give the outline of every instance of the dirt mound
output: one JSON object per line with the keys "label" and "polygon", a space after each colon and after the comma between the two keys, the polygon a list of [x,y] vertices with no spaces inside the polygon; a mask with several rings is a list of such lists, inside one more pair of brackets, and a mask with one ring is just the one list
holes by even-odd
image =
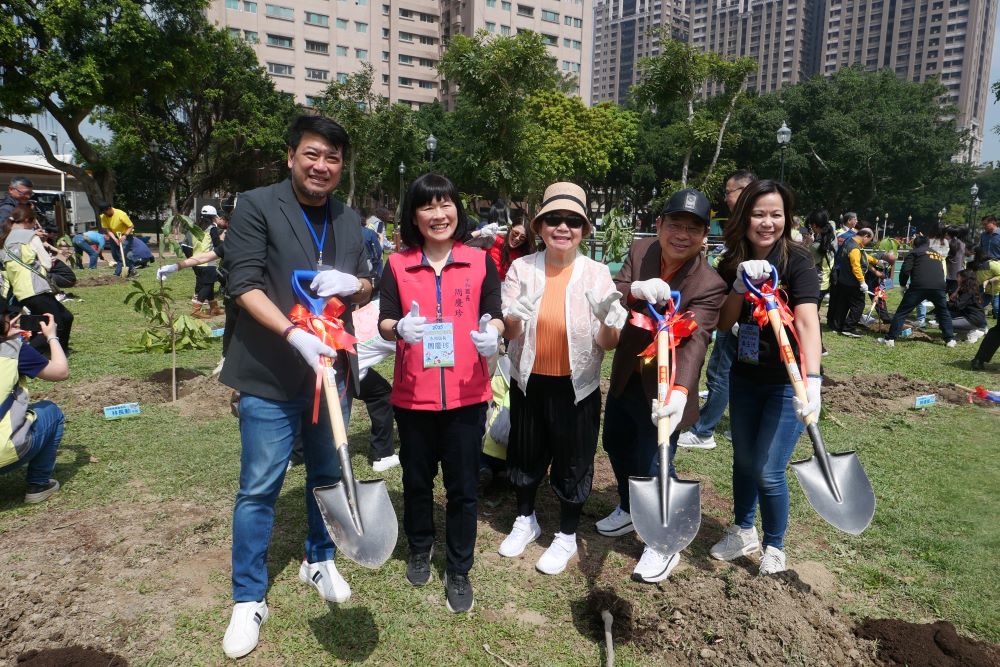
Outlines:
{"label": "dirt mound", "polygon": [[125,659],[118,655],[87,647],[71,646],[63,648],[44,650],[31,650],[18,656],[15,664],[22,667],[127,667],[128,663]]}
{"label": "dirt mound", "polygon": [[895,619],[866,619],[855,631],[859,637],[877,642],[878,657],[888,665],[905,665],[909,667],[955,667],[1000,665],[1000,647],[960,636],[952,624],[946,621],[940,621],[928,624],[917,624]]}
{"label": "dirt mound", "polygon": [[[53,401],[65,408],[74,408],[89,412],[100,412],[106,406],[132,402],[160,404],[171,403],[170,379],[172,371],[168,368],[151,375],[144,380],[116,377],[105,377],[82,384],[65,385],[61,384],[44,385],[32,394],[37,398],[45,398]],[[175,405],[182,417],[213,419],[228,413],[231,389],[219,383],[216,376],[208,375],[189,369],[179,368],[177,372],[178,380],[178,400]]]}
{"label": "dirt mound", "polygon": [[126,279],[109,275],[97,275],[93,276],[86,276],[79,278],[74,287],[79,288],[104,286],[108,285],[125,283]]}
{"label": "dirt mound", "polygon": [[949,384],[924,381],[909,378],[897,373],[883,375],[862,374],[843,379],[828,376],[824,377],[823,398],[824,405],[833,411],[855,415],[869,415],[875,412],[888,412],[902,410],[912,406],[916,396],[935,393],[941,401],[956,404],[968,403],[967,393]]}

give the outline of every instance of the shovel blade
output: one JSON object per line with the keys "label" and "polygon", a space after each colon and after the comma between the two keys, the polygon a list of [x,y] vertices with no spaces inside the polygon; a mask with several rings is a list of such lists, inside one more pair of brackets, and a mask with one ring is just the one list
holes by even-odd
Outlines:
{"label": "shovel blade", "polygon": [[358,564],[373,569],[378,568],[388,560],[396,545],[398,534],[398,523],[384,480],[355,481],[355,494],[360,527],[353,517],[344,482],[339,482],[333,485],[315,488],[313,492],[325,525],[339,551]]}
{"label": "shovel blade", "polygon": [[664,555],[678,553],[692,542],[699,531],[701,520],[700,497],[700,482],[679,480],[667,478],[667,515],[661,509],[660,479],[656,477],[631,477],[629,481],[631,518],[635,529],[644,543]]}
{"label": "shovel blade", "polygon": [[842,500],[838,502],[831,488],[831,481],[826,476],[819,461],[815,455],[803,461],[793,462],[791,466],[810,504],[821,517],[836,528],[853,535],[859,535],[867,528],[874,516],[876,501],[871,483],[854,451],[827,455],[830,472],[840,492]]}

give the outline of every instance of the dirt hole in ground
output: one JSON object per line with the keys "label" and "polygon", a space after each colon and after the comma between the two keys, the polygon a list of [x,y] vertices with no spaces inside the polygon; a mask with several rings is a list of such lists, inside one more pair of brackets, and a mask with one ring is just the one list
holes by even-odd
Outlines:
{"label": "dirt hole in ground", "polygon": [[126,279],[109,275],[98,275],[94,276],[86,276],[79,278],[77,282],[74,286],[76,288],[104,286],[115,284],[121,284],[127,281]]}
{"label": "dirt hole in ground", "polygon": [[911,623],[896,619],[872,619],[868,618],[854,630],[859,637],[877,642],[878,657],[888,665],[915,667],[955,667],[1000,665],[1000,647],[958,635],[954,626],[946,621],[923,624]]}
{"label": "dirt hole in ground", "polygon": [[19,667],[128,667],[128,662],[120,656],[93,648],[76,646],[62,648],[41,650],[33,649],[18,656],[16,663]]}
{"label": "dirt hole in ground", "polygon": [[[103,407],[122,403],[137,402],[144,404],[171,404],[171,369],[167,368],[148,376],[145,380],[117,377],[104,377],[81,384],[46,384],[37,388],[33,393],[33,397],[51,400],[64,408],[73,408],[88,412],[102,412]],[[193,418],[215,419],[230,412],[229,401],[232,390],[219,382],[217,376],[204,374],[190,369],[178,368],[178,400],[174,405],[182,417]]]}
{"label": "dirt hole in ground", "polygon": [[955,404],[964,404],[968,402],[968,393],[948,383],[937,383],[909,378],[897,373],[884,375],[860,374],[845,378],[825,376],[823,391],[823,404],[833,411],[853,415],[869,415],[875,412],[897,411],[912,406],[917,395],[936,394],[939,401]]}

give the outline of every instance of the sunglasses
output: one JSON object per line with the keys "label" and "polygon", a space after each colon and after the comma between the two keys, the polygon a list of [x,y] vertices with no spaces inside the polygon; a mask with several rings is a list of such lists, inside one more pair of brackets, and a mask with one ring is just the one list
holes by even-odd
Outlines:
{"label": "sunglasses", "polygon": [[573,229],[580,229],[586,223],[582,217],[573,215],[569,216],[557,215],[550,215],[542,218],[542,222],[547,226],[555,228],[565,223],[568,228]]}

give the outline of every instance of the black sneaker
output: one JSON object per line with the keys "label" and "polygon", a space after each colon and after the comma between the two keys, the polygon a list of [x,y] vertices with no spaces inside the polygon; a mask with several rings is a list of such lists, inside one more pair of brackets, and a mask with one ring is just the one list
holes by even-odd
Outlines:
{"label": "black sneaker", "polygon": [[431,560],[433,552],[433,546],[430,551],[423,553],[411,554],[407,562],[406,575],[407,580],[415,587],[421,587],[425,585],[429,582],[431,574]]}
{"label": "black sneaker", "polygon": [[51,478],[48,483],[43,485],[33,484],[28,484],[25,497],[25,503],[30,504],[34,504],[42,502],[46,500],[59,490],[60,486],[59,482]]}
{"label": "black sneaker", "polygon": [[467,575],[463,574],[448,572],[445,577],[446,597],[446,605],[449,611],[456,613],[466,613],[472,610],[474,606],[474,598],[472,585]]}
{"label": "black sneaker", "polygon": [[973,358],[970,364],[972,370],[976,370],[981,371],[985,370],[985,365],[983,361],[977,358]]}

